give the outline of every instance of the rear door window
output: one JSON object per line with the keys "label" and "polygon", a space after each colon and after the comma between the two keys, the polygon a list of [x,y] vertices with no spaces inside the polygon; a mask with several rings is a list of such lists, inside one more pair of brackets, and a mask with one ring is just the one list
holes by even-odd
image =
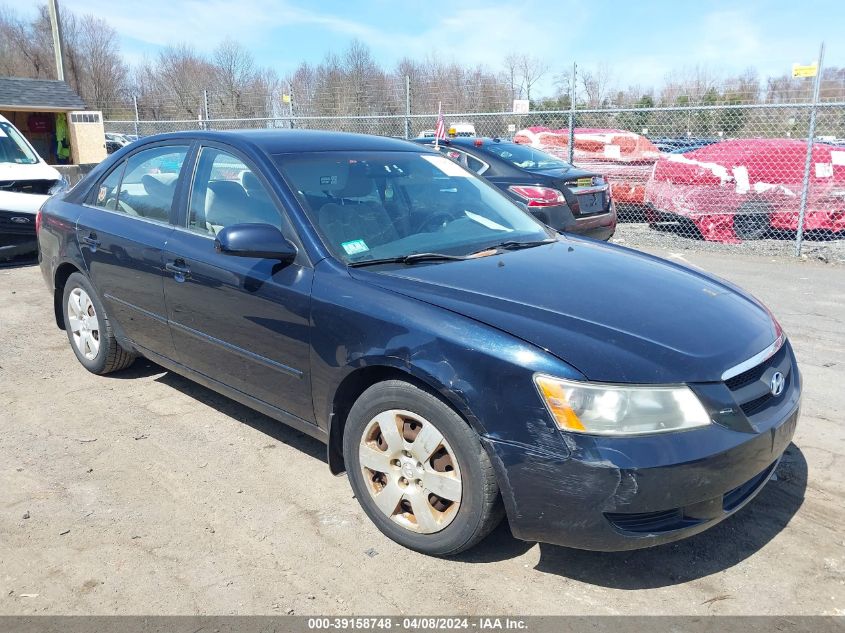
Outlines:
{"label": "rear door window", "polygon": [[[151,220],[165,223],[169,222],[175,194],[184,162],[189,150],[189,146],[159,146],[136,153],[127,159],[118,191],[117,206],[114,210]],[[98,204],[102,189],[102,184],[97,194]]]}
{"label": "rear door window", "polygon": [[447,145],[441,145],[437,148],[442,154],[471,171],[477,174],[483,173],[489,166],[481,160],[463,151]]}
{"label": "rear door window", "polygon": [[120,184],[126,165],[126,161],[123,161],[115,168],[102,180],[97,188],[91,204],[97,207],[115,211],[119,210],[118,199],[118,195]]}

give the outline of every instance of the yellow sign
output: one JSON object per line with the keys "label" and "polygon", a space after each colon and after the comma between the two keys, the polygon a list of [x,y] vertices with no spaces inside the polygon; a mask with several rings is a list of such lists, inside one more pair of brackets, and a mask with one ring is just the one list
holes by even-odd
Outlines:
{"label": "yellow sign", "polygon": [[290,103],[291,101],[291,95],[287,94],[283,94],[282,97],[283,104],[284,103]]}
{"label": "yellow sign", "polygon": [[792,77],[794,78],[815,77],[818,73],[818,63],[814,63],[810,65],[793,64],[792,69]]}

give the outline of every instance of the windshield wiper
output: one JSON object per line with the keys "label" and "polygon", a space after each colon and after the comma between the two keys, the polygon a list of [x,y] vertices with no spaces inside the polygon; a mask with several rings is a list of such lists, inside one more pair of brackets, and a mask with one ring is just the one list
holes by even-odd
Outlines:
{"label": "windshield wiper", "polygon": [[400,263],[408,265],[421,262],[430,261],[443,261],[466,260],[467,256],[452,255],[430,252],[424,253],[416,253],[395,257],[356,261],[348,264],[349,267],[361,267],[389,263]]}
{"label": "windshield wiper", "polygon": [[521,241],[510,240],[483,248],[473,254],[491,250],[517,250],[539,246],[553,243],[559,240],[555,238],[548,238],[543,240]]}

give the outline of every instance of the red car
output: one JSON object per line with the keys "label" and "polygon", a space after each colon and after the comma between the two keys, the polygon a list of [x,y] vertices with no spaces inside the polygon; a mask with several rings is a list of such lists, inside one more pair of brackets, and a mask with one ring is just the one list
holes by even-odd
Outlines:
{"label": "red car", "polygon": [[[590,128],[574,128],[574,163],[598,172],[606,177],[611,186],[611,194],[616,204],[643,205],[645,187],[655,162],[661,155],[658,148],[645,137],[635,133],[616,129]],[[514,142],[528,144],[561,157],[568,158],[569,132],[565,129],[553,130],[545,127],[537,126],[524,129],[516,133]]]}
{"label": "red car", "polygon": [[[685,219],[692,222],[705,240],[733,243],[776,235],[779,231],[795,231],[798,227],[801,190],[807,150],[806,141],[787,139],[743,139],[720,142],[685,154],[664,154],[656,164],[646,187],[647,219],[652,223]],[[817,143],[813,148],[808,201],[803,230],[845,234],[845,149]]]}

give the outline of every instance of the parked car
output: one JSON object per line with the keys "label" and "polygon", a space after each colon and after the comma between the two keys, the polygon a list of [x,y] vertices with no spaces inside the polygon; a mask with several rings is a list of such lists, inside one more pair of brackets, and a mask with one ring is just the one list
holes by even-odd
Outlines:
{"label": "parked car", "polygon": [[46,163],[21,133],[4,117],[0,115],[0,262],[23,256],[34,255],[37,249],[35,223],[37,210],[49,196],[66,188],[67,183],[57,170]]}
{"label": "parked car", "polygon": [[111,132],[105,132],[104,135],[107,142],[111,142],[116,143],[121,146],[128,145],[131,141],[124,135],[119,133]]}
{"label": "parked car", "polygon": [[[451,138],[436,144],[440,152],[492,183],[512,199],[523,205],[536,217],[556,230],[577,233],[600,239],[607,240],[614,234],[617,220],[615,207],[611,199],[609,187],[600,174],[576,168],[561,159],[537,149],[496,138]],[[434,139],[417,139],[416,142],[434,147]]]}
{"label": "parked car", "polygon": [[[650,207],[645,216],[652,223],[690,223],[703,239],[728,243],[776,236],[779,232],[794,231],[798,228],[801,192],[807,150],[806,141],[787,139],[742,139],[725,141],[683,154],[666,155],[657,162],[646,187],[645,200]],[[845,237],[845,151],[825,144],[816,144],[813,149],[809,194],[804,227],[806,231]]]}
{"label": "parked car", "polygon": [[661,153],[684,153],[719,142],[721,138],[697,137],[685,137],[665,137],[651,138],[650,140]]}
{"label": "parked car", "polygon": [[[603,175],[610,183],[612,195],[616,205],[637,208],[643,207],[645,186],[655,162],[660,156],[658,148],[645,137],[635,133],[622,130],[598,128],[574,128],[574,162],[581,167],[587,167]],[[546,127],[530,127],[515,133],[514,141],[534,147],[564,158],[568,157],[569,133],[567,129],[552,130]]]}
{"label": "parked car", "polygon": [[128,143],[122,143],[118,141],[114,140],[110,140],[106,139],[105,144],[107,154],[111,154],[117,151],[126,145]]}
{"label": "parked car", "polygon": [[[457,137],[463,138],[468,137],[475,137],[476,133],[475,128],[473,123],[463,122],[457,122],[455,123],[451,123],[447,129],[447,135],[452,138]],[[419,133],[418,138],[423,139],[429,138],[434,139],[437,130],[432,129],[425,129]]]}
{"label": "parked car", "polygon": [[[505,514],[518,538],[602,551],[638,548],[681,539],[716,524],[750,501],[769,480],[796,427],[802,381],[790,343],[771,313],[755,298],[699,271],[625,248],[554,232],[507,200],[496,188],[440,154],[405,140],[307,130],[185,131],[146,138],[108,157],[71,191],[50,199],[42,210],[39,234],[41,269],[54,300],[55,315],[81,365],[97,375],[124,369],[140,355],[325,442],[331,472],[347,472],[357,501],[382,532],[404,546],[433,555],[456,554],[483,539]],[[161,161],[180,163],[177,173],[160,173]]]}

